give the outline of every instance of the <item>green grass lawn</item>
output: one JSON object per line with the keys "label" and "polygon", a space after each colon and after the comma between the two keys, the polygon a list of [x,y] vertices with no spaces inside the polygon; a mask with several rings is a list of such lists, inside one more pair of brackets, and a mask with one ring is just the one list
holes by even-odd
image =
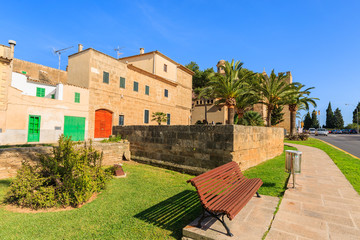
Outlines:
{"label": "green grass lawn", "polygon": [[[93,201],[85,205],[81,208],[68,211],[40,213],[17,213],[8,211],[0,207],[0,239],[180,239],[182,236],[181,229],[201,214],[201,207],[196,193],[192,185],[185,182],[194,176],[141,164],[125,164],[124,168],[127,173],[127,178],[111,180],[108,187]],[[273,196],[282,196],[288,175],[284,170],[284,153],[282,155],[252,168],[244,173],[249,177],[259,177],[263,180],[264,184],[258,193]],[[0,180],[0,199],[2,199],[10,183],[10,180]]]}
{"label": "green grass lawn", "polygon": [[349,155],[319,140],[310,137],[307,141],[291,141],[287,140],[284,142],[304,145],[318,148],[326,152],[329,156],[339,168],[358,193],[360,194],[360,160]]}

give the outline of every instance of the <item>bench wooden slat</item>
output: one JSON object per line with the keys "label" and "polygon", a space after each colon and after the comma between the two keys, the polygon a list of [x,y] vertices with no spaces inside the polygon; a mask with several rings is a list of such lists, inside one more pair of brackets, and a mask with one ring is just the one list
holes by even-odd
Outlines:
{"label": "bench wooden slat", "polygon": [[219,214],[226,214],[231,221],[251,199],[258,190],[262,184],[261,179],[247,179],[242,173],[237,162],[230,162],[207,172],[187,181],[191,183],[196,189],[200,199],[201,203],[206,210],[212,212]]}

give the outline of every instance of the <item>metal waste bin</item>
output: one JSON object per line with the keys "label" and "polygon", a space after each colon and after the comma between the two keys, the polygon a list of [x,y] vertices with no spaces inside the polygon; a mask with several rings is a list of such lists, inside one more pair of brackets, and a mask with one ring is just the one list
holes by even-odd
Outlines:
{"label": "metal waste bin", "polygon": [[293,150],[286,150],[285,169],[286,172],[293,174],[293,188],[295,188],[295,174],[300,174],[301,172],[301,164],[302,152]]}

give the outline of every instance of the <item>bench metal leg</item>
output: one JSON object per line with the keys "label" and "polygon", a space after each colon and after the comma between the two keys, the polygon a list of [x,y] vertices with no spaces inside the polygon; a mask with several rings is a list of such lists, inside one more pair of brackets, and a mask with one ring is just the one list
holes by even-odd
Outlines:
{"label": "bench metal leg", "polygon": [[256,193],[257,197],[260,198],[261,198],[261,197],[257,191]]}
{"label": "bench metal leg", "polygon": [[[225,215],[226,214],[219,214],[217,215],[213,213],[208,211],[205,209],[203,209],[203,213],[200,219],[199,219],[197,227],[200,228],[201,228],[201,222],[206,218],[210,217],[214,217],[221,222],[225,229],[226,229],[227,233],[228,236],[232,237],[233,235],[230,231],[230,230],[227,225],[224,219]],[[205,212],[211,214],[206,216]],[[219,218],[221,217],[222,219]]]}

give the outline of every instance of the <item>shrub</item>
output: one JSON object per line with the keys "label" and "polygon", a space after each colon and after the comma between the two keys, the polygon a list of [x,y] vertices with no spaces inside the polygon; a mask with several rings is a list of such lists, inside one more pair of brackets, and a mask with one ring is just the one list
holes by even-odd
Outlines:
{"label": "shrub", "polygon": [[101,140],[102,143],[115,142],[120,142],[122,139],[121,135],[116,135],[118,136],[111,136],[107,139],[105,139]]}
{"label": "shrub", "polygon": [[245,112],[242,118],[238,119],[238,116],[236,115],[234,123],[236,124],[248,126],[264,126],[264,121],[262,117],[258,112],[252,111],[248,111],[246,112]]}
{"label": "shrub", "polygon": [[107,180],[110,179],[110,175],[101,168],[102,160],[102,154],[92,148],[91,141],[88,147],[85,142],[84,147],[76,147],[70,138],[62,136],[59,139],[59,147],[53,147],[53,155],[39,155],[39,162],[33,166],[27,162],[24,162],[16,177],[10,186],[5,198],[5,202],[23,207],[27,207],[35,209],[59,206],[71,206],[76,207],[85,202],[96,192],[98,192],[105,188]]}
{"label": "shrub", "polygon": [[305,141],[309,138],[309,134],[303,133],[298,133],[300,134],[288,135],[286,138],[290,140],[296,141],[301,140],[301,141]]}

